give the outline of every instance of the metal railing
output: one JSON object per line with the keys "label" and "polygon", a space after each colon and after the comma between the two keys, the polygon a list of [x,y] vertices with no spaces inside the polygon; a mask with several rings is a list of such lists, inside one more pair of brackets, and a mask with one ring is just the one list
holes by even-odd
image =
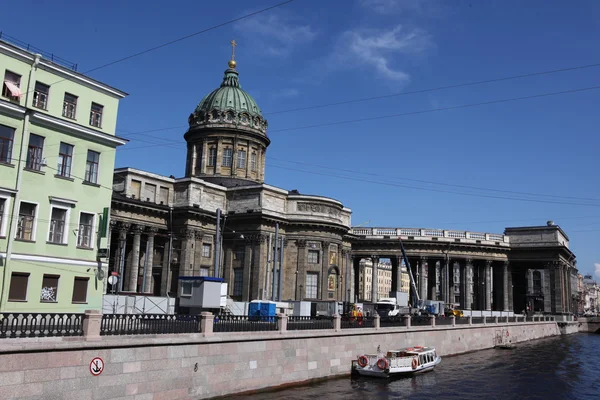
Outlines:
{"label": "metal railing", "polygon": [[161,334],[196,333],[200,332],[200,315],[176,315],[154,314],[103,314],[100,330],[100,335],[128,335]]}
{"label": "metal railing", "polygon": [[240,316],[224,314],[214,316],[213,325],[213,332],[240,332],[273,331],[277,331],[278,329],[277,317],[271,316]]}
{"label": "metal railing", "polygon": [[83,336],[83,324],[84,314],[62,313],[0,313],[0,338],[21,338],[44,337],[69,336]]}
{"label": "metal railing", "polygon": [[364,328],[375,328],[375,317],[370,316],[356,317],[346,316],[341,316],[341,329]]}
{"label": "metal railing", "polygon": [[406,326],[406,318],[403,316],[385,317],[385,316],[380,318],[380,327],[393,327]]}
{"label": "metal railing", "polygon": [[334,329],[334,317],[324,316],[317,317],[305,316],[288,316],[287,330],[301,330],[324,329]]}
{"label": "metal railing", "polygon": [[451,230],[420,228],[380,228],[358,227],[351,229],[351,233],[355,235],[367,238],[372,237],[393,237],[408,236],[414,238],[422,238],[426,237],[435,238],[440,238],[452,241],[456,239],[467,240],[476,240],[492,242],[509,243],[509,236],[491,233]]}

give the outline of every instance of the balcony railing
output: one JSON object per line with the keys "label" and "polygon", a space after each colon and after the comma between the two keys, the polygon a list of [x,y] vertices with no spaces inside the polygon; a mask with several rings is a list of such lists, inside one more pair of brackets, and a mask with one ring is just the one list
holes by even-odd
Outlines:
{"label": "balcony railing", "polygon": [[477,232],[421,228],[376,228],[358,227],[351,229],[351,233],[357,236],[367,238],[382,238],[380,237],[395,238],[401,237],[404,239],[417,240],[423,238],[439,240],[454,241],[458,240],[475,241],[498,242],[502,244],[509,244],[509,236],[500,234]]}

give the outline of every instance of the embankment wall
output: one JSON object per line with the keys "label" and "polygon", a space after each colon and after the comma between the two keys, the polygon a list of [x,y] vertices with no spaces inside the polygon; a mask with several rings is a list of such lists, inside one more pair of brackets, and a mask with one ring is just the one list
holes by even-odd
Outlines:
{"label": "embankment wall", "polygon": [[[71,338],[5,339],[0,342],[0,399],[54,400],[59,399],[94,400],[98,399],[151,400],[199,399],[304,382],[313,379],[349,374],[352,360],[360,353],[376,351],[378,345],[383,350],[405,346],[434,345],[442,356],[490,348],[503,339],[516,343],[562,334],[556,322],[524,322],[522,323],[426,327],[366,329],[344,329],[340,331],[308,331],[216,334],[208,337],[198,334],[148,336],[106,337],[93,341]],[[90,361],[95,357],[101,357],[105,366],[100,376],[93,376],[90,371]]]}

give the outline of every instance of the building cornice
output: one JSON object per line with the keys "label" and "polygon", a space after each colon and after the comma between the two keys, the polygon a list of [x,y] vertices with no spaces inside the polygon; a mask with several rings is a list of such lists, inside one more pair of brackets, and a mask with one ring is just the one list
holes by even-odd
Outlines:
{"label": "building cornice", "polygon": [[1,111],[6,113],[15,117],[18,117],[23,118],[25,114],[26,110],[26,108],[17,104],[15,104],[11,102],[0,99],[0,109]]}
{"label": "building cornice", "polygon": [[31,114],[31,122],[46,126],[53,129],[59,129],[70,133],[81,138],[91,140],[115,147],[126,144],[129,140],[80,126],[80,125],[65,121],[49,115],[34,111]]}

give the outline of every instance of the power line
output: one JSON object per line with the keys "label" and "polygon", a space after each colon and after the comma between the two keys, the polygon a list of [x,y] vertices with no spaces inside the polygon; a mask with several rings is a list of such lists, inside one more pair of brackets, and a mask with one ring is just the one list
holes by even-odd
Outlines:
{"label": "power line", "polygon": [[[541,71],[525,74],[515,75],[507,77],[494,78],[485,80],[448,85],[422,89],[385,95],[381,95],[344,101],[328,103],[304,107],[282,110],[263,114],[265,115],[272,115],[306,110],[362,102],[380,99],[439,91],[455,88],[466,87],[503,81],[539,76],[563,72],[599,67],[600,63],[590,64],[551,70]],[[159,128],[147,131],[133,132],[128,132],[129,136],[137,135],[152,132],[156,132],[174,129],[182,129],[188,127],[185,125],[178,125],[178,126]],[[151,137],[163,140],[169,140],[156,136]]]}
{"label": "power line", "polygon": [[[288,0],[263,9],[227,21],[179,38],[150,48],[133,54],[116,60],[99,66],[80,73],[84,75],[89,73],[133,58],[159,49],[204,33],[214,30],[219,28],[251,17],[293,2],[294,0]],[[51,86],[70,79],[68,78],[64,78],[55,82]]]}
{"label": "power line", "polygon": [[266,158],[273,160],[295,164],[324,168],[331,170],[335,170],[357,174],[386,178],[390,178],[415,182],[422,183],[453,187],[489,191],[504,193],[516,194],[533,196],[570,199],[589,201],[600,201],[598,198],[587,198],[567,196],[563,196],[525,192],[496,189],[464,185],[451,184],[440,182],[417,179],[399,177],[395,176],[378,174],[346,169],[339,168],[328,166],[288,160],[279,159],[274,157],[269,156]]}
{"label": "power line", "polygon": [[549,204],[558,204],[583,206],[600,207],[600,204],[577,203],[546,200],[527,199],[510,197],[461,192],[439,189],[425,188],[401,184],[386,182],[381,182],[370,180],[350,177],[342,175],[331,174],[304,170],[270,164],[271,167],[300,172],[332,177],[354,181],[375,184],[387,186],[407,188],[412,189],[426,191],[444,193],[457,194],[465,196],[469,196],[498,199],[519,201]]}

